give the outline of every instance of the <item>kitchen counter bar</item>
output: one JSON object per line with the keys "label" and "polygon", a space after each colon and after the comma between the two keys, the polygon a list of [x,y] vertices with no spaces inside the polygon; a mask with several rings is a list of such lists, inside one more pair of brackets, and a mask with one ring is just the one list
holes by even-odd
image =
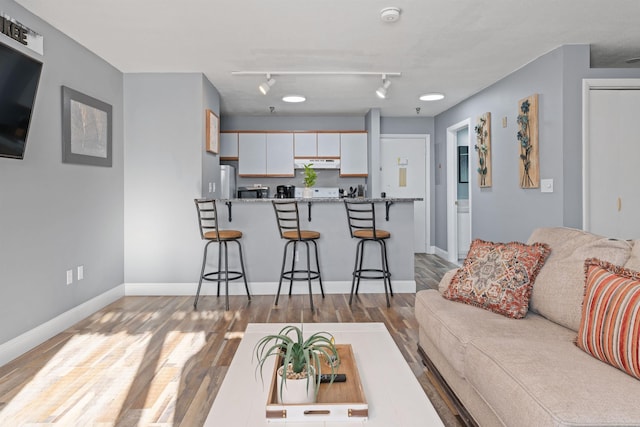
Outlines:
{"label": "kitchen counter bar", "polygon": [[358,202],[364,202],[385,203],[385,214],[384,218],[389,222],[389,212],[392,205],[397,202],[404,203],[424,200],[420,198],[307,198],[285,199],[255,198],[253,199],[222,199],[219,201],[225,203],[228,209],[228,220],[232,222],[232,209],[233,203],[239,202],[244,203],[259,203],[270,202],[274,200],[279,201],[292,200],[296,200],[300,207],[304,202],[308,207],[308,221],[312,222],[311,206],[315,203],[341,203],[345,200],[352,200]]}
{"label": "kitchen counter bar", "polygon": [[[276,294],[285,241],[280,238],[271,201],[293,199],[219,199],[218,206],[220,229],[238,229],[244,234],[242,239],[247,277],[252,294]],[[317,242],[324,288],[326,293],[350,293],[357,240],[350,237],[343,199],[333,198],[298,198],[301,229],[318,231],[322,235]],[[387,249],[394,293],[415,292],[413,237],[414,231],[414,213],[413,202],[421,199],[407,198],[358,198],[352,200],[375,202],[377,228],[391,232],[391,238],[387,240]],[[366,246],[364,268],[380,268],[380,251],[378,245],[371,243]],[[359,293],[383,293],[384,289],[382,280],[362,280]],[[306,268],[306,251],[303,245],[299,245],[298,268]],[[308,293],[307,284],[299,281],[293,284],[293,293]],[[235,251],[229,251],[230,270],[240,265]],[[230,294],[243,294],[243,286],[234,282],[230,287]],[[215,284],[202,285],[204,294],[215,294]],[[312,282],[314,293],[320,294],[317,280]],[[287,294],[289,283],[284,281],[282,291],[283,295]],[[391,205],[391,216],[386,220],[388,209]],[[308,217],[313,209],[312,222]],[[210,259],[215,260],[217,256],[213,253]],[[226,209],[225,203],[229,203],[230,209]],[[315,264],[312,257],[312,269]]]}

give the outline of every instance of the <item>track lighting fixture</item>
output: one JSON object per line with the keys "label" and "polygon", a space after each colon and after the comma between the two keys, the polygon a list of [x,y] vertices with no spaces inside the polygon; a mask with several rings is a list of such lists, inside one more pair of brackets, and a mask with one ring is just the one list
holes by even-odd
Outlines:
{"label": "track lighting fixture", "polygon": [[268,93],[271,88],[275,83],[275,79],[271,78],[271,74],[267,73],[269,74],[266,74],[267,81],[259,85],[259,89],[262,94],[265,95]]}
{"label": "track lighting fixture", "polygon": [[382,76],[382,80],[383,84],[376,90],[376,94],[379,98],[384,99],[386,98],[387,94],[387,90],[389,87],[391,83],[386,77],[387,76],[383,74]]}

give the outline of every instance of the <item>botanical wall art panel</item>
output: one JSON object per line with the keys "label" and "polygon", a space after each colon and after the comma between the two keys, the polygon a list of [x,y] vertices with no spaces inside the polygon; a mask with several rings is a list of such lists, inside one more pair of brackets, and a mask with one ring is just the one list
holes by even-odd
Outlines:
{"label": "botanical wall art panel", "polygon": [[481,188],[486,187],[492,187],[491,150],[491,115],[489,111],[478,118],[475,130],[477,142],[475,148],[478,154],[478,169],[477,167],[479,185]]}
{"label": "botanical wall art panel", "polygon": [[517,139],[520,147],[519,164],[520,187],[525,189],[530,188],[539,188],[539,154],[538,131],[538,93],[518,101],[519,110],[517,119],[518,127]]}

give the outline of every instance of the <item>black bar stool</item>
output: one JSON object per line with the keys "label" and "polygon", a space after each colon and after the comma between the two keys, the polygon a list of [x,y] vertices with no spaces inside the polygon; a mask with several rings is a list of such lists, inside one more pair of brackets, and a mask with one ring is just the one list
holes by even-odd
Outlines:
{"label": "black bar stool", "polygon": [[[390,238],[391,234],[387,231],[376,228],[375,207],[374,202],[354,201],[350,201],[344,200],[351,237],[359,239],[356,249],[356,258],[353,273],[351,292],[349,304],[352,305],[353,295],[358,293],[361,278],[368,279],[383,279],[387,306],[390,307],[389,295],[393,296],[393,291],[391,285],[391,274],[389,270],[386,243],[386,239]],[[364,248],[366,242],[376,242],[380,246],[381,256],[381,269],[367,268],[363,268]]]}
{"label": "black bar stool", "polygon": [[[289,291],[291,297],[293,280],[298,281],[304,280],[308,282],[311,311],[315,310],[314,309],[311,280],[318,279],[323,299],[325,297],[322,282],[319,264],[317,245],[316,240],[320,238],[320,233],[315,231],[305,230],[300,230],[300,226],[298,206],[296,201],[272,201],[275,212],[278,227],[281,238],[287,240],[284,248],[283,259],[277,294],[275,301],[277,306],[281,289],[283,279],[289,280],[290,284]],[[307,265],[305,270],[296,269],[296,252],[298,243],[304,243],[306,247],[307,259]],[[312,243],[314,247],[316,263],[316,270],[311,270],[310,263],[310,248],[309,243]],[[284,271],[287,259],[287,249],[293,243],[291,266],[291,270]]]}
{"label": "black bar stool", "polygon": [[[249,301],[251,299],[246,278],[241,245],[242,232],[237,230],[220,230],[218,227],[218,217],[216,203],[215,199],[195,199],[195,202],[198,214],[200,234],[202,239],[207,241],[204,249],[201,273],[194,303],[194,309],[196,309],[203,280],[217,282],[217,296],[220,297],[220,282],[225,282],[226,310],[229,310],[229,281],[235,280],[243,278],[246,291]],[[239,254],[241,271],[229,271],[227,242],[237,242]],[[218,263],[216,271],[205,273],[205,269],[207,258],[208,246],[213,243],[218,243]],[[224,270],[222,267],[222,255],[224,251]]]}

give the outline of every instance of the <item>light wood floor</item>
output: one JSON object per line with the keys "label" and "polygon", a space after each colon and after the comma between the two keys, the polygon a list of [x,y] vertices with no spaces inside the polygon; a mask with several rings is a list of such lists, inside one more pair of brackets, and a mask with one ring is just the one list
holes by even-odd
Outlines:
{"label": "light wood floor", "polygon": [[[395,294],[390,310],[386,308],[384,294],[359,295],[350,308],[348,304],[349,296],[333,294],[322,300],[318,294],[313,297],[317,309],[312,313],[308,307],[308,295],[282,297],[278,306],[273,306],[273,296],[254,296],[251,302],[240,296],[230,297],[231,311],[224,311],[224,297],[202,296],[197,312],[192,309],[193,297],[124,297],[10,363],[0,368],[0,426],[200,426],[206,417],[238,345],[247,323],[276,322],[384,322],[401,351],[447,426],[459,425],[428,380],[417,353],[417,325],[413,314],[414,294]],[[420,288],[437,286],[437,279],[451,266],[436,257],[419,255],[416,259],[416,278]]]}

